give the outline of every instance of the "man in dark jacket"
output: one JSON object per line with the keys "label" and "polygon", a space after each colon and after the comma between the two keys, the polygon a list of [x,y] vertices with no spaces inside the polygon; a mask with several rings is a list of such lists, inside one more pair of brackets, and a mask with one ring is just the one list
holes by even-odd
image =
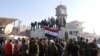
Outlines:
{"label": "man in dark jacket", "polygon": [[58,56],[58,50],[54,42],[49,45],[48,50],[49,55],[47,56]]}
{"label": "man in dark jacket", "polygon": [[29,56],[39,56],[39,47],[36,41],[37,40],[32,40],[31,42],[30,40],[29,52]]}
{"label": "man in dark jacket", "polygon": [[85,47],[86,43],[84,41],[84,37],[83,39],[81,36],[80,41],[78,41],[79,49],[80,47],[79,52],[80,56],[84,56],[85,54],[85,49],[86,45]]}
{"label": "man in dark jacket", "polygon": [[43,39],[40,39],[39,44],[38,42],[39,46],[39,56],[44,56],[45,51],[44,46]]}
{"label": "man in dark jacket", "polygon": [[28,45],[26,43],[25,45],[25,40],[23,38],[21,48],[21,56],[27,56]]}
{"label": "man in dark jacket", "polygon": [[96,44],[96,40],[93,41],[93,42],[89,44],[90,52],[90,56],[97,56],[98,54],[98,48]]}
{"label": "man in dark jacket", "polygon": [[58,50],[58,55],[61,56],[62,54],[63,48],[59,42],[57,40],[56,42],[56,46]]}

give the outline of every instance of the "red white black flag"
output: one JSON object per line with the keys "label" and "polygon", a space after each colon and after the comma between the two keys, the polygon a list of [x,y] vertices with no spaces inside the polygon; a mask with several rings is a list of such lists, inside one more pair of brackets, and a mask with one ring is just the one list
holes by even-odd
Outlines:
{"label": "red white black flag", "polygon": [[56,29],[47,27],[45,27],[45,36],[48,37],[58,37],[58,31],[60,30]]}

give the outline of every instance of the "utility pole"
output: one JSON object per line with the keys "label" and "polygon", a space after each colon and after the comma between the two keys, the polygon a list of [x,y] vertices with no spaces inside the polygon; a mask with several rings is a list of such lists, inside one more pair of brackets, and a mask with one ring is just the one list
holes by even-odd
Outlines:
{"label": "utility pole", "polygon": [[13,25],[15,29],[15,22],[13,22]]}
{"label": "utility pole", "polygon": [[20,29],[21,23],[23,21],[19,20],[18,23],[18,33],[20,33]]}
{"label": "utility pole", "polygon": [[21,20],[19,20],[18,23],[18,28],[20,28],[21,24]]}

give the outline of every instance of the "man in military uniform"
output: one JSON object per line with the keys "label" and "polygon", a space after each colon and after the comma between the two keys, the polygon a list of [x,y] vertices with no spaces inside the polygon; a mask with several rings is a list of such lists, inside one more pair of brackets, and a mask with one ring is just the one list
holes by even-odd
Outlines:
{"label": "man in military uniform", "polygon": [[39,47],[36,40],[34,39],[35,40],[31,39],[30,41],[29,52],[29,56],[39,56]]}
{"label": "man in military uniform", "polygon": [[83,37],[82,39],[82,36],[78,42],[79,48],[79,55],[81,56],[85,56],[85,46],[86,42],[85,44]]}
{"label": "man in military uniform", "polygon": [[58,55],[61,56],[62,54],[63,47],[62,46],[59,42],[60,41],[56,40],[56,44],[55,44],[57,47],[58,51]]}
{"label": "man in military uniform", "polygon": [[33,24],[35,23],[31,22],[31,30],[33,30],[35,25]]}
{"label": "man in military uniform", "polygon": [[98,49],[99,49],[96,44],[96,40],[93,41],[93,42],[89,44],[90,52],[90,56],[97,56],[98,54]]}
{"label": "man in military uniform", "polygon": [[50,46],[49,44],[48,51],[49,55],[47,56],[60,56],[58,54],[58,50],[56,44],[55,46],[55,42],[50,42]]}
{"label": "man in military uniform", "polygon": [[84,49],[85,53],[85,56],[90,56],[90,50],[89,46],[88,39],[86,39],[85,50]]}

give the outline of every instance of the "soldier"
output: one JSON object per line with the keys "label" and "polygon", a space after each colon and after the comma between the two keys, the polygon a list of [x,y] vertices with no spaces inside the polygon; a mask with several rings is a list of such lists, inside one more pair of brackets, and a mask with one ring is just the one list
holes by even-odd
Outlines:
{"label": "soldier", "polygon": [[47,56],[59,56],[58,53],[58,51],[57,46],[56,46],[54,41],[51,41],[49,47],[48,46],[48,51],[49,55]]}
{"label": "soldier", "polygon": [[56,40],[56,44],[58,51],[58,55],[61,56],[62,54],[63,48],[59,42],[57,41],[59,40]]}
{"label": "soldier", "polygon": [[36,40],[35,39],[30,41],[29,52],[29,56],[39,56],[39,47]]}
{"label": "soldier", "polygon": [[35,21],[34,24],[35,30],[37,27],[37,21]]}
{"label": "soldier", "polygon": [[88,39],[86,39],[86,44],[84,52],[85,50],[85,56],[90,56],[90,50],[89,46]]}
{"label": "soldier", "polygon": [[38,30],[40,26],[40,22],[38,22]]}
{"label": "soldier", "polygon": [[44,48],[44,44],[42,39],[40,39],[38,45],[39,43],[39,56],[44,56],[45,49]]}
{"label": "soldier", "polygon": [[26,42],[24,38],[23,37],[21,48],[21,56],[29,56],[27,55],[28,45],[24,43]]}
{"label": "soldier", "polygon": [[58,27],[59,20],[57,18],[56,21],[56,27]]}
{"label": "soldier", "polygon": [[79,48],[80,48],[79,51],[80,56],[84,56],[85,54],[85,46],[86,42],[85,44],[83,37],[82,39],[82,36],[78,42]]}
{"label": "soldier", "polygon": [[44,20],[42,20],[41,23],[41,28],[45,27],[44,26]]}
{"label": "soldier", "polygon": [[68,45],[68,56],[72,56],[72,53],[73,49],[72,51],[73,45],[73,41],[74,40],[70,39]]}
{"label": "soldier", "polygon": [[48,39],[44,39],[43,43],[44,41],[44,47],[45,51],[44,52],[45,56],[48,56],[49,52],[48,54]]}
{"label": "soldier", "polygon": [[79,56],[79,47],[76,41],[74,41],[73,48],[72,47],[73,51],[72,56]]}
{"label": "soldier", "polygon": [[68,41],[66,39],[66,43],[64,52],[63,56],[68,56]]}
{"label": "soldier", "polygon": [[33,30],[35,25],[33,24],[35,23],[31,22],[31,30]]}
{"label": "soldier", "polygon": [[93,42],[89,44],[90,52],[90,56],[97,56],[98,54],[98,48],[96,44],[96,40],[93,41]]}

